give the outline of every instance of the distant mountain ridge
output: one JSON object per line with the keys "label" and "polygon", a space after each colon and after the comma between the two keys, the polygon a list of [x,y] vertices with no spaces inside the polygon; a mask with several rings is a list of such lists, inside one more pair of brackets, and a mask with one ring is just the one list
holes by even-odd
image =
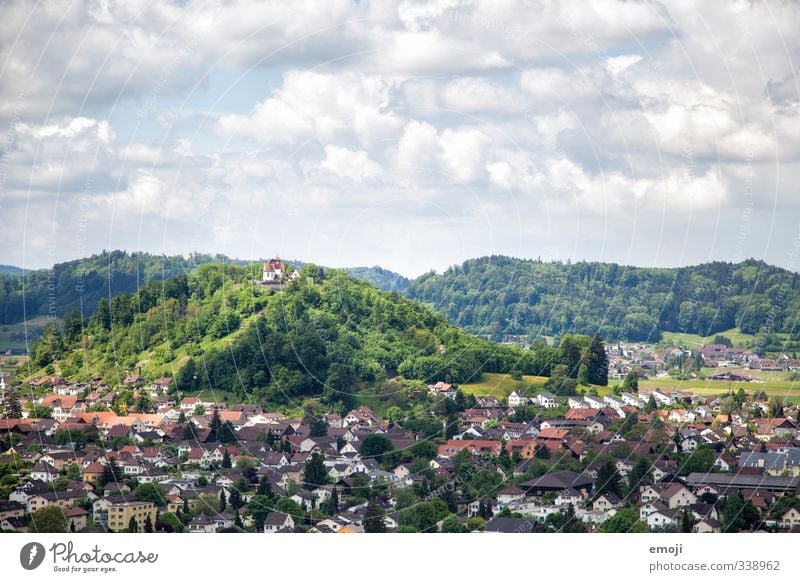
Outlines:
{"label": "distant mountain ridge", "polygon": [[[452,323],[472,333],[500,341],[509,335],[556,336],[566,333],[599,334],[610,340],[658,341],[664,332],[680,332],[708,336],[735,328],[775,347],[800,347],[797,325],[800,314],[800,275],[751,259],[736,264],[719,262],[676,268],[644,268],[597,262],[546,262],[502,256],[492,256],[468,260],[439,274],[430,272],[413,280],[379,266],[339,269],[350,275],[424,303],[443,314]],[[25,271],[12,266],[0,275],[0,324],[10,324],[48,313],[52,307],[61,318],[72,308],[81,308],[86,317],[94,312],[99,298],[135,291],[148,281],[167,279],[194,271],[201,265],[211,262],[242,265],[255,263],[219,255],[163,256],[112,251],[55,265],[52,270]],[[48,296],[48,285],[55,283],[55,297]],[[299,268],[304,262],[286,260]]]}
{"label": "distant mountain ridge", "polygon": [[21,276],[24,272],[24,270],[18,267],[10,265],[0,265],[0,275]]}
{"label": "distant mountain ridge", "polygon": [[406,292],[407,296],[430,305],[466,331],[498,340],[509,334],[558,335],[565,333],[599,334],[606,338],[658,342],[663,331],[708,335],[738,327],[743,333],[797,343],[800,312],[800,275],[753,259],[737,263],[714,262],[693,266],[674,268],[627,267],[611,263],[590,262],[562,263],[492,256],[469,260],[440,274],[429,273],[416,278]]}

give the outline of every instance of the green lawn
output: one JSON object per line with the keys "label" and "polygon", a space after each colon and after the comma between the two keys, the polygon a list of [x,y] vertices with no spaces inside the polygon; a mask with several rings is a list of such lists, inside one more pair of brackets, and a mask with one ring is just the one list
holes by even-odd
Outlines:
{"label": "green lawn", "polygon": [[753,335],[743,333],[737,327],[724,331],[704,337],[696,334],[681,333],[675,332],[662,332],[662,343],[666,345],[672,345],[677,347],[698,348],[713,342],[714,338],[719,335],[724,336],[731,340],[735,347],[745,347],[751,345],[754,338]]}
{"label": "green lawn", "polygon": [[[750,394],[762,389],[768,396],[782,399],[786,399],[790,402],[800,402],[800,382],[785,380],[786,373],[774,372],[759,372],[753,375],[757,381],[751,382],[731,382],[697,379],[685,380],[681,381],[671,377],[666,377],[640,380],[640,387],[655,387],[665,389],[675,388],[700,395],[723,395],[731,391],[737,391],[740,387]],[[741,373],[739,369],[729,369],[733,374]]]}
{"label": "green lawn", "polygon": [[[500,398],[506,397],[513,391],[518,390],[525,390],[529,395],[534,393],[543,391],[544,385],[548,378],[543,376],[536,376],[524,375],[522,381],[514,380],[509,374],[491,373],[484,372],[480,380],[466,384],[460,386],[461,390],[468,394],[479,396],[487,396],[491,395]],[[610,387],[595,386],[594,388],[602,395],[610,393]]]}

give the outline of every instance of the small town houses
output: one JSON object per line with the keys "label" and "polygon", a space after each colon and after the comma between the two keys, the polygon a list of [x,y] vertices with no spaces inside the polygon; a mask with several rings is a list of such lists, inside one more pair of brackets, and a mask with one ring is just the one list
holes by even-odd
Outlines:
{"label": "small town houses", "polygon": [[[227,531],[350,533],[415,527],[413,507],[440,499],[448,517],[426,525],[430,529],[497,532],[556,531],[566,520],[580,531],[604,531],[629,518],[640,529],[710,533],[726,531],[726,503],[748,507],[747,530],[783,532],[800,530],[800,437],[797,407],[784,406],[779,417],[765,415],[765,408],[747,398],[733,408],[718,397],[703,397],[675,388],[564,396],[513,391],[505,399],[489,396],[473,399],[446,420],[427,413],[441,432],[421,433],[403,421],[391,422],[366,405],[339,412],[323,411],[315,422],[250,405],[217,403],[191,396],[175,398],[169,378],[147,379],[132,373],[123,380],[126,388],[149,395],[155,406],[146,412],[108,409],[110,389],[97,380],[80,386],[52,377],[36,388],[49,390],[30,403],[52,410],[51,418],[0,418],[0,467],[5,485],[0,503],[0,528],[7,531],[35,531],[34,514],[50,507],[60,508],[69,531],[180,531],[197,534]],[[621,370],[635,360],[659,370],[658,354],[623,346],[613,352]],[[416,397],[458,404],[457,387],[441,381]],[[754,361],[749,354],[713,349],[703,355],[717,363]]]}

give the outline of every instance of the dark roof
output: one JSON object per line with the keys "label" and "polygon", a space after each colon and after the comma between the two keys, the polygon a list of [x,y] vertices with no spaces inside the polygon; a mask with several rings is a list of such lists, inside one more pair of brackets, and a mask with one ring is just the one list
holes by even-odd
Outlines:
{"label": "dark roof", "polygon": [[523,489],[546,489],[561,490],[569,488],[573,488],[577,489],[589,487],[593,485],[592,479],[584,475],[581,475],[572,471],[556,471],[525,482],[520,485]]}
{"label": "dark roof", "polygon": [[530,533],[534,527],[534,520],[524,519],[499,517],[495,517],[486,523],[484,531],[488,532],[505,533]]}
{"label": "dark roof", "polygon": [[708,473],[697,472],[689,474],[686,480],[687,485],[694,487],[705,485],[710,485],[722,488],[763,489],[777,491],[796,491],[800,485],[800,477],[788,477],[765,475]]}
{"label": "dark roof", "polygon": [[271,512],[265,519],[265,525],[276,526],[282,526],[285,522],[287,517],[287,513],[277,512]]}

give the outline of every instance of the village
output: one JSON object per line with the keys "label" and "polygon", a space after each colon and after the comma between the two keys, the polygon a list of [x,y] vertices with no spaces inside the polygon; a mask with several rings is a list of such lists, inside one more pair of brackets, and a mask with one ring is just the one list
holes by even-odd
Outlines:
{"label": "village", "polygon": [[[429,420],[443,427],[437,435],[424,434],[395,414],[385,419],[364,405],[342,414],[309,410],[293,418],[255,406],[176,394],[172,377],[151,379],[130,373],[121,385],[153,403],[150,412],[113,409],[116,389],[98,378],[88,383],[73,383],[56,376],[41,377],[18,389],[16,400],[5,397],[10,388],[0,379],[6,405],[0,425],[0,527],[4,532],[49,531],[96,532],[302,532],[335,533],[440,531],[444,532],[651,531],[715,532],[732,531],[800,532],[800,437],[797,406],[774,401],[743,383],[725,394],[701,396],[686,390],[639,386],[633,381],[609,394],[557,396],[546,391],[468,397],[456,386],[439,381],[418,397],[429,405]],[[611,373],[628,374],[629,358],[609,347]],[[717,360],[746,357],[722,351]]]}

